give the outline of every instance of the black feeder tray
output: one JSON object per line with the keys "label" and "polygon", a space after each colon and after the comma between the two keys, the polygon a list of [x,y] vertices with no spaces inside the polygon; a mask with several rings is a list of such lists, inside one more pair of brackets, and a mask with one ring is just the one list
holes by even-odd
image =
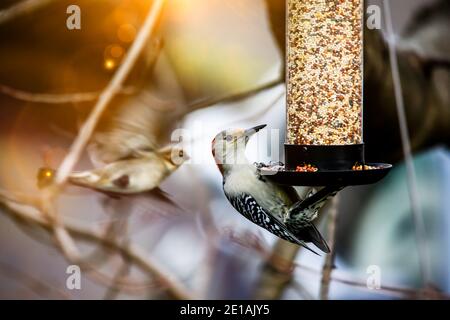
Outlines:
{"label": "black feeder tray", "polygon": [[[262,175],[277,184],[295,186],[338,186],[342,187],[373,184],[384,178],[392,168],[392,164],[378,163],[365,163],[364,158],[364,144],[336,146],[297,145],[285,144],[285,159],[286,163],[285,167],[275,166],[260,166],[259,170]],[[297,166],[302,166],[308,164],[315,166],[319,170],[314,172],[300,172],[296,171]],[[363,165],[362,170],[353,170],[353,165]],[[372,167],[369,169],[364,169],[364,165]]]}

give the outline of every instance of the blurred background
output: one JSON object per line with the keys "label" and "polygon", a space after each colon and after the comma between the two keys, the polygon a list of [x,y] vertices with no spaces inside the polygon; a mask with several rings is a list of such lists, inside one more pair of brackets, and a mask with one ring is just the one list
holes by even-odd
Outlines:
{"label": "blurred background", "polygon": [[[90,142],[106,153],[136,136],[143,136],[151,147],[167,145],[175,128],[183,128],[187,132],[185,149],[191,158],[160,185],[184,211],[173,215],[144,195],[115,198],[87,189],[67,187],[57,200],[57,209],[65,224],[78,227],[69,230],[89,266],[82,269],[81,290],[70,290],[66,288],[67,267],[72,264],[55,245],[48,231],[35,223],[18,217],[8,205],[0,205],[0,298],[5,299],[141,299],[176,298],[163,276],[144,267],[137,259],[74,230],[96,230],[120,243],[131,243],[152,266],[181,286],[193,297],[216,299],[249,299],[257,297],[272,299],[361,299],[444,298],[450,296],[450,154],[448,149],[450,140],[450,0],[391,0],[405,110],[418,193],[410,197],[411,179],[405,164],[383,19],[382,30],[365,30],[364,138],[369,161],[394,163],[394,168],[388,177],[376,185],[345,188],[334,203],[325,206],[318,227],[328,237],[330,211],[337,211],[335,259],[330,281],[322,279],[325,257],[301,250],[287,261],[287,268],[269,267],[276,237],[247,221],[234,210],[223,195],[221,175],[211,156],[211,140],[221,130],[233,127],[248,127],[264,123],[279,136],[281,161],[285,126],[284,79],[284,0],[167,0],[157,22],[156,30],[142,51],[123,88],[104,113]],[[36,174],[41,166],[58,167],[100,94],[120,66],[153,3],[149,0],[21,0],[5,0],[0,3],[0,190],[38,195]],[[67,30],[67,7],[74,3],[81,8],[81,30]],[[251,140],[248,156],[251,160],[268,162],[275,159],[264,147]],[[381,271],[381,288],[373,291],[366,286],[372,265]],[[87,148],[75,169],[89,169],[96,165]],[[414,205],[424,223],[426,233],[418,237],[413,213]],[[382,6],[383,0],[371,0],[365,4]],[[419,254],[424,246],[427,255]]]}

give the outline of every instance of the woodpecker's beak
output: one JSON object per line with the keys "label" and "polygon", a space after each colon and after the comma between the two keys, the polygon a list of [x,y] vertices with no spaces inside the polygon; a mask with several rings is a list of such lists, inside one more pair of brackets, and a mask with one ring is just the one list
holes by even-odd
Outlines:
{"label": "woodpecker's beak", "polygon": [[266,124],[262,125],[261,125],[250,128],[244,131],[244,135],[248,137],[252,137],[251,136],[267,126]]}

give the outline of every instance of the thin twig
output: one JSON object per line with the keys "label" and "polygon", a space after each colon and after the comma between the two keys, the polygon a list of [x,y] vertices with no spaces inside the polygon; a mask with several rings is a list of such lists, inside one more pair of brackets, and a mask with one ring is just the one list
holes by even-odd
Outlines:
{"label": "thin twig", "polygon": [[219,104],[226,103],[230,103],[246,99],[251,97],[264,91],[275,87],[283,83],[285,79],[278,78],[267,83],[247,91],[241,92],[234,94],[228,94],[221,97],[215,98],[207,99],[191,104],[187,109],[189,112],[194,110],[206,108],[212,106]]}
{"label": "thin twig", "polygon": [[34,206],[38,205],[39,203],[39,198],[35,196],[31,196],[27,194],[19,193],[14,193],[6,190],[0,189],[0,200],[5,201],[5,200],[21,204],[28,204]]}
{"label": "thin twig", "polygon": [[[101,94],[101,92],[93,92],[71,93],[58,94],[46,93],[35,93],[27,91],[16,89],[9,86],[4,85],[0,85],[0,93],[15,99],[28,102],[48,104],[59,104],[76,103],[89,102],[97,100]],[[119,92],[120,94],[129,95],[135,93],[135,89],[131,87],[124,87]]]}
{"label": "thin twig", "polygon": [[419,261],[419,266],[424,288],[428,285],[431,278],[430,274],[431,272],[429,263],[430,259],[428,248],[426,242],[426,230],[420,203],[420,197],[417,184],[417,180],[414,165],[405,108],[403,96],[401,79],[397,54],[396,49],[396,41],[392,23],[391,11],[389,1],[384,0],[383,4],[386,17],[385,21],[386,27],[386,35],[388,47],[395,93],[396,108],[398,117],[402,145],[407,173],[407,182],[411,207],[415,230],[415,235],[418,249]]}
{"label": "thin twig", "polygon": [[[112,240],[117,238],[122,228],[123,231],[124,225],[126,228],[128,221],[128,215],[121,214],[119,218],[110,218],[107,225],[102,237],[106,239]],[[96,265],[97,267],[106,261],[108,257],[106,256],[105,249],[106,249],[104,245],[100,243],[97,248],[96,246],[93,251],[83,258],[84,263],[88,263],[92,265]]]}
{"label": "thin twig", "polygon": [[[402,297],[403,298],[420,298],[424,296],[431,296],[437,299],[443,299],[448,300],[450,297],[448,294],[427,289],[428,290],[422,290],[413,288],[401,287],[389,285],[381,285],[380,289],[374,290],[368,288],[365,281],[352,279],[346,276],[338,275],[334,275],[331,277],[331,281],[354,287],[368,291],[373,293],[384,294],[388,294]],[[297,268],[313,274],[319,275],[323,272],[308,266],[296,263],[295,266]]]}
{"label": "thin twig", "polygon": [[291,284],[291,288],[298,292],[301,297],[305,300],[315,300],[315,298],[314,297],[304,285],[298,281],[294,280]]}
{"label": "thin twig", "polygon": [[123,278],[111,277],[100,272],[96,269],[89,266],[82,265],[82,271],[86,273],[92,280],[103,286],[115,291],[137,296],[147,294],[149,289],[166,290],[160,284],[157,280],[144,281],[136,279],[131,279],[124,277]]}
{"label": "thin twig", "polygon": [[336,226],[338,211],[338,194],[333,199],[329,214],[328,237],[328,241],[330,252],[326,256],[322,271],[322,275],[320,293],[320,300],[329,300],[329,293],[332,270],[335,268],[334,263],[336,252],[336,247],[335,243],[336,235]]}
{"label": "thin twig", "polygon": [[43,216],[50,224],[52,227],[54,241],[58,247],[67,259],[73,263],[78,264],[81,258],[80,252],[75,242],[72,238],[68,231],[64,228],[64,224],[62,223],[61,218],[58,214],[55,203],[57,192],[55,192],[56,188],[48,188],[43,191],[41,195],[40,203],[38,206],[40,212]]}
{"label": "thin twig", "polygon": [[[36,93],[18,89],[6,85],[0,84],[0,93],[15,99],[28,102],[47,104],[57,104],[78,103],[95,101],[99,98],[102,92],[101,91],[89,92],[65,93]],[[222,103],[230,103],[249,98],[263,91],[275,87],[283,82],[282,80],[274,80],[250,90],[217,98],[209,99],[194,103],[188,106],[186,110],[190,111],[205,108]],[[130,87],[124,87],[117,92],[117,94],[130,95],[136,93],[136,88]],[[266,109],[270,109],[271,105]]]}
{"label": "thin twig", "polygon": [[[120,294],[121,290],[119,285],[117,285],[122,279],[128,275],[131,269],[130,262],[128,258],[122,254],[121,257],[122,259],[121,264],[113,279],[112,283],[107,289],[104,296],[104,300],[112,300],[116,298]],[[115,238],[120,234],[118,233],[124,233],[125,238],[122,242],[126,244],[129,242],[128,235],[127,237],[128,229],[128,220],[125,218],[124,222],[120,220],[111,222],[111,235],[107,235],[108,237]]]}
{"label": "thin twig", "polygon": [[267,258],[260,275],[259,278],[255,294],[256,299],[276,300],[281,298],[285,290],[291,282],[293,278],[293,269],[294,261],[300,248],[299,246],[281,239],[278,239],[272,251]]}
{"label": "thin twig", "polygon": [[3,24],[15,19],[20,16],[34,11],[54,1],[55,0],[24,0],[6,9],[0,11],[0,24]]}
{"label": "thin twig", "polygon": [[[158,266],[154,262],[149,260],[142,251],[134,246],[122,244],[113,239],[105,239],[103,231],[76,225],[72,223],[66,223],[66,229],[79,239],[99,244],[102,242],[107,249],[112,250],[129,258],[132,263],[151,275],[163,280],[159,282],[165,284],[163,288],[173,297],[181,299],[191,299],[193,298],[183,286],[175,281],[174,277],[165,272],[160,271]],[[368,291],[376,293],[398,295],[402,297],[423,297],[425,293],[439,299],[450,299],[450,296],[444,293],[433,291],[424,291],[411,288],[401,287],[389,285],[382,285],[379,290],[369,290],[365,282],[340,275],[332,275],[330,281],[359,288]],[[2,211],[8,214],[11,218],[20,220],[36,227],[43,227],[46,231],[51,231],[52,226],[43,216],[41,212],[34,207],[14,202],[0,196],[0,203],[3,203],[6,210]],[[138,285],[137,283],[129,283],[121,281],[119,283],[122,288],[130,292],[137,290],[141,291],[153,284]],[[293,262],[293,267],[317,275],[321,275],[322,271],[305,265]],[[278,257],[270,261],[277,269],[281,269],[280,264],[286,268],[287,262],[281,262]],[[254,250],[266,258],[270,256],[269,248],[261,248],[265,250]]]}
{"label": "thin twig", "polygon": [[108,287],[103,299],[106,300],[113,300],[120,294],[121,290],[120,286],[116,284],[120,283],[120,280],[129,274],[130,270],[130,268],[129,261],[125,260],[124,260],[118,270],[114,278],[112,283],[113,284]]}

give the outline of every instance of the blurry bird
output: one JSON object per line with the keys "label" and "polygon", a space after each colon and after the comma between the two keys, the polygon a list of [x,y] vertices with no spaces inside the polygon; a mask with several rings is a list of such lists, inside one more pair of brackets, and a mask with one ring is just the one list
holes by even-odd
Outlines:
{"label": "blurry bird", "polygon": [[[173,102],[161,99],[155,94],[151,92],[144,92],[137,95],[118,98],[103,115],[89,144],[87,150],[88,155],[95,169],[79,172],[73,172],[69,177],[69,182],[74,185],[91,189],[112,195],[126,195],[142,193],[156,189],[167,177],[181,166],[189,157],[181,148],[171,145],[163,148],[159,148],[166,123],[162,121],[156,121],[160,114],[164,114],[173,109]],[[38,185],[41,189],[52,183],[56,172],[49,168],[42,168],[38,174]]]}
{"label": "blurry bird", "polygon": [[245,155],[245,148],[251,136],[266,126],[262,125],[246,130],[240,129],[220,132],[214,139],[212,143],[212,152],[218,167],[223,177],[223,187],[225,195],[234,208],[246,218],[256,224],[283,239],[302,246],[315,253],[305,243],[312,243],[325,253],[330,251],[328,245],[312,222],[317,217],[319,209],[323,206],[326,200],[337,193],[342,188],[334,187],[326,187],[315,193],[310,192],[303,201],[293,187],[274,184],[258,172],[257,168],[254,164],[250,164]]}
{"label": "blurry bird", "polygon": [[[91,189],[112,195],[118,195],[137,194],[157,189],[162,181],[183,164],[189,158],[181,148],[175,147],[168,147],[155,151],[136,150],[128,157],[108,164],[101,168],[80,172],[74,172],[69,177],[69,182],[74,185]],[[40,168],[38,175],[38,186],[42,188],[52,183],[55,175],[55,171],[48,168]]]}

